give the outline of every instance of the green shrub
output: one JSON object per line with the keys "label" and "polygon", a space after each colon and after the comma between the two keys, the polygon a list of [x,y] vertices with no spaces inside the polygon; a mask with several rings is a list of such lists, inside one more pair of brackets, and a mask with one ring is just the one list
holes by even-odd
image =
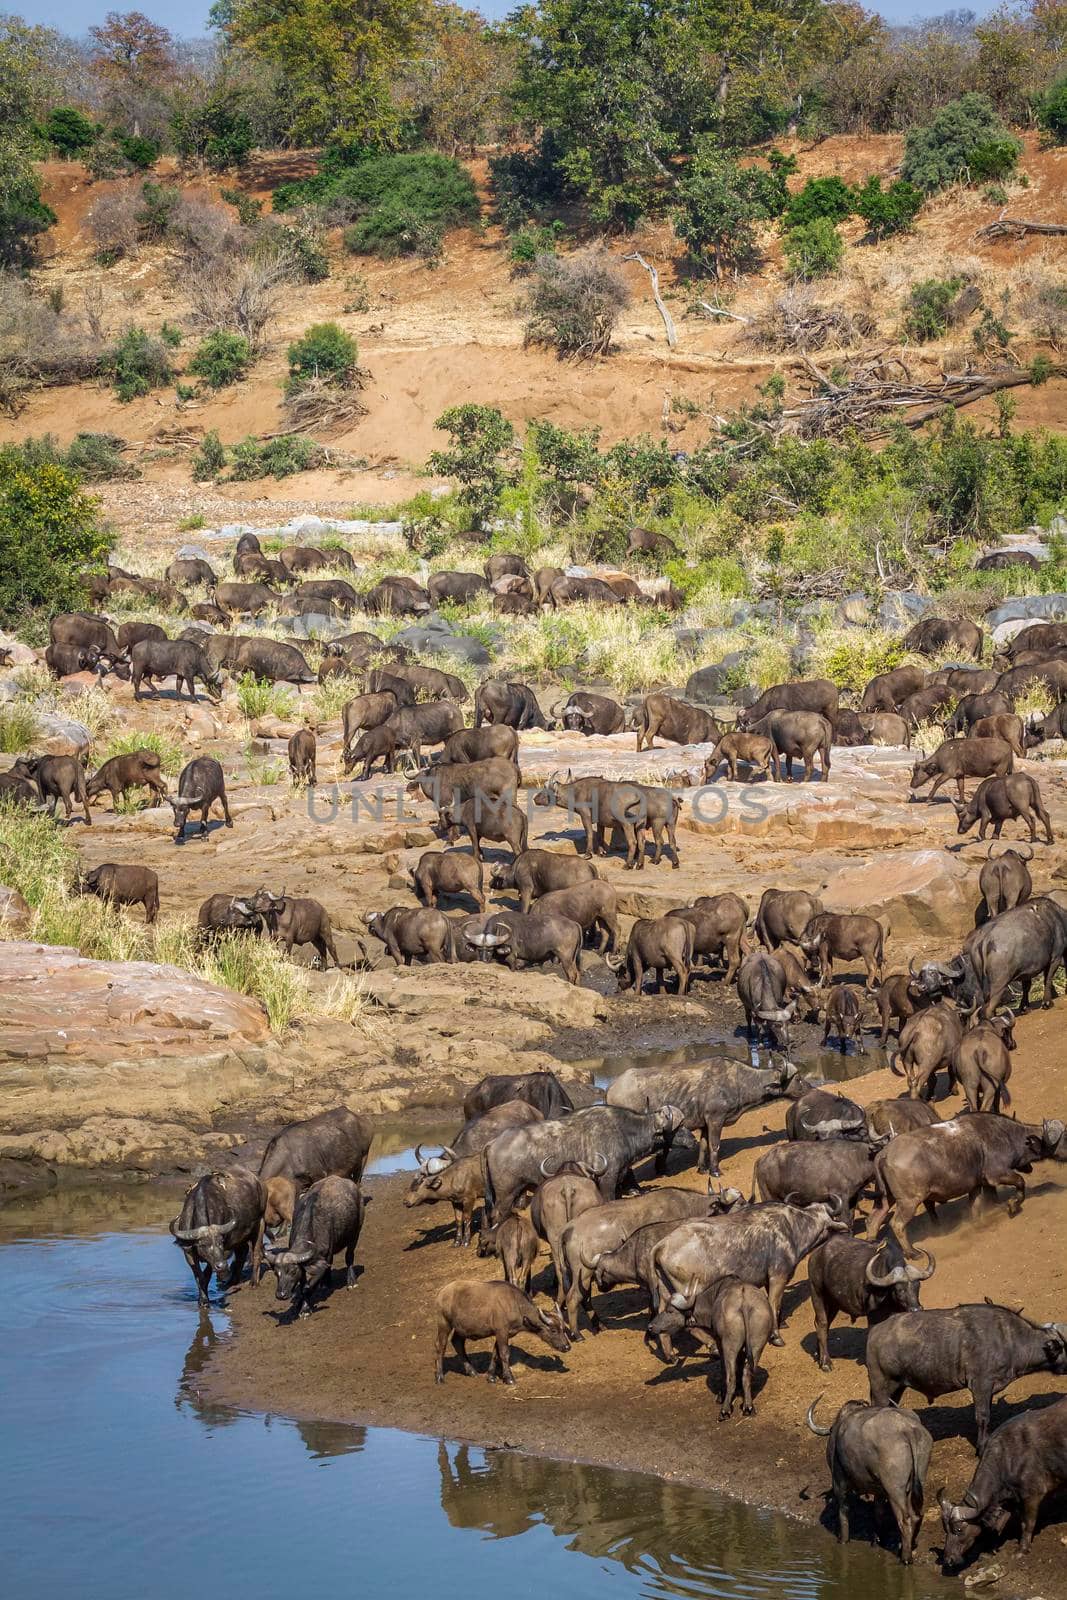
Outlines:
{"label": "green shrub", "polygon": [[433,152],[370,156],[342,166],[338,161],[320,163],[320,171],[313,179],[281,185],[273,194],[273,210],[283,212],[307,202],[344,210],[357,220],[344,236],[347,248],[356,252],[389,255],[432,251],[445,229],[476,221],[479,209],[476,185],[460,162]]}
{"label": "green shrub", "polygon": [[0,704],[0,753],[16,755],[30,752],[37,735],[37,720],[29,706],[17,703]]}
{"label": "green shrub", "polygon": [[250,436],[234,446],[230,454],[230,478],[234,481],[251,481],[268,477],[279,479],[312,469],[323,460],[323,450],[312,440],[300,434],[289,434],[262,441]]}
{"label": "green shrub", "polygon": [[386,258],[402,255],[416,255],[430,262],[436,262],[442,254],[444,227],[437,219],[423,217],[411,210],[383,205],[343,230],[344,247],[352,254],[375,255]]}
{"label": "green shrub", "polygon": [[169,234],[175,212],[181,201],[180,191],[175,186],[163,185],[147,180],[142,186],[140,202],[136,218],[140,235],[145,241],[155,242],[165,239]]}
{"label": "green shrub", "polygon": [[203,379],[213,390],[237,383],[246,376],[253,359],[248,341],[241,335],[221,330],[209,334],[201,343],[189,364],[188,371]]}
{"label": "green shrub", "polygon": [[129,327],[102,357],[102,370],[110,376],[119,401],[126,403],[168,383],[172,376],[166,346],[158,339],[152,337],[141,327]]}
{"label": "green shrub", "polygon": [[286,393],[295,393],[311,379],[319,379],[342,387],[350,385],[356,377],[358,350],[356,341],[334,322],[311,325],[300,338],[289,346],[288,355],[289,376],[285,385]]}
{"label": "green shrub", "polygon": [[140,749],[148,749],[159,755],[163,772],[177,776],[185,762],[185,754],[180,744],[168,739],[158,732],[141,730],[119,734],[110,739],[103,751],[93,750],[94,761],[98,766],[118,755],[133,753]]}
{"label": "green shrub", "polygon": [[150,138],[135,134],[133,135],[117,135],[115,141],[125,160],[134,168],[140,170],[149,170],[159,158],[161,151],[159,144]]}
{"label": "green shrub", "polygon": [[179,155],[199,157],[214,172],[242,164],[254,147],[255,139],[252,121],[240,108],[235,95],[220,84],[220,89],[205,102],[194,107],[180,107],[171,118],[171,130]]}
{"label": "green shrub", "polygon": [[1063,76],[1051,87],[1038,103],[1036,110],[1038,125],[1051,141],[1058,143],[1067,143],[1067,76]]}
{"label": "green shrub", "polygon": [[509,252],[511,263],[517,270],[525,271],[531,268],[539,255],[554,254],[565,230],[562,222],[556,221],[549,225],[527,224],[511,235],[509,242]]}
{"label": "green shrub", "polygon": [[208,430],[193,458],[192,469],[194,481],[212,481],[220,475],[226,464],[226,452],[217,430]]}
{"label": "green shrub", "polygon": [[783,238],[783,252],[792,277],[808,280],[826,276],[837,270],[843,257],[844,244],[833,221],[824,216],[789,230]]}
{"label": "green shrub", "polygon": [[233,188],[223,188],[219,191],[221,200],[234,207],[237,212],[238,219],[242,226],[252,228],[262,219],[262,201]]}
{"label": "green shrub", "polygon": [[866,224],[871,239],[880,240],[896,233],[909,231],[923,203],[923,194],[913,184],[901,179],[895,180],[883,191],[880,178],[872,175],[853,194],[853,208]]}
{"label": "green shrub", "polygon": [[937,280],[928,278],[914,285],[907,298],[904,322],[906,335],[917,342],[926,342],[942,336],[948,330],[950,309],[962,286],[962,279]]}
{"label": "green shrub", "polygon": [[724,269],[747,272],[759,261],[755,224],[781,216],[790,201],[785,179],[795,168],[795,159],[772,150],[768,168],[742,166],[724,153],[711,137],[700,140],[692,159],[677,186],[681,206],[674,216],[675,231],[687,244],[691,258],[702,266],[710,265],[718,277]]}
{"label": "green shrub", "polygon": [[166,320],[160,325],[159,336],[167,347],[173,349],[179,348],[183,341],[183,330]]}
{"label": "green shrub", "polygon": [[496,408],[469,403],[447,409],[435,420],[435,427],[450,434],[451,444],[449,450],[432,452],[428,463],[431,471],[456,478],[460,484],[459,499],[469,509],[474,528],[482,528],[498,507],[501,495],[513,477],[507,466],[506,456],[514,442],[514,427]]}
{"label": "green shrub", "polygon": [[0,621],[26,623],[27,612],[46,605],[51,613],[72,608],[83,601],[84,593],[79,574],[83,568],[101,563],[112,545],[112,537],[100,527],[98,503],[83,492],[73,472],[50,462],[31,467],[5,454],[0,452]]}
{"label": "green shrub", "polygon": [[140,477],[140,469],[122,458],[127,443],[117,435],[84,432],[78,434],[66,449],[50,433],[39,437],[27,436],[20,443],[0,446],[0,456],[10,464],[26,466],[32,468],[46,464],[64,467],[84,482],[130,481]]}
{"label": "green shrub", "polygon": [[99,136],[99,130],[93,122],[75,107],[61,106],[52,109],[42,126],[42,135],[55,149],[68,158],[76,156],[93,145]]}
{"label": "green shrub", "polygon": [[[911,130],[907,133],[901,171],[904,179],[926,193],[931,193],[957,182],[970,182],[976,176],[1002,176],[1014,166],[1023,144],[1004,127],[988,96],[974,92],[969,92],[939,109],[928,124]],[[983,170],[975,172],[972,163],[976,159]],[[991,161],[995,164],[995,171],[988,166]]]}
{"label": "green shrub", "polygon": [[58,219],[51,207],[42,200],[37,172],[28,161],[22,162],[17,154],[8,163],[9,170],[0,173],[0,269],[21,271],[32,266],[35,262],[37,237],[55,224]]}
{"label": "green shrub", "polygon": [[790,230],[820,218],[828,218],[833,222],[844,221],[854,212],[854,193],[839,176],[809,179],[800,191],[791,197],[783,218],[783,226]]}

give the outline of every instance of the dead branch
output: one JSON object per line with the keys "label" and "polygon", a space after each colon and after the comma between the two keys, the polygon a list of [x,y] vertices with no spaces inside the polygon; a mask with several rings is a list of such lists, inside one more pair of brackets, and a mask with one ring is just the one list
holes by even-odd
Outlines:
{"label": "dead branch", "polygon": [[1032,221],[1024,219],[1007,218],[1002,214],[999,218],[977,230],[974,236],[978,238],[991,239],[1006,237],[1021,239],[1027,235],[1063,236],[1067,234],[1067,224]]}
{"label": "dead branch", "polygon": [[675,349],[677,342],[676,329],[671,315],[662,299],[659,290],[658,272],[654,265],[646,261],[640,253],[635,251],[622,257],[623,262],[636,261],[649,275],[653,298],[663,321],[668,344],[671,349]]}
{"label": "dead branch", "polygon": [[752,319],[742,315],[733,313],[725,309],[712,306],[705,301],[699,300],[696,305],[708,315],[728,318],[744,324],[749,324]]}

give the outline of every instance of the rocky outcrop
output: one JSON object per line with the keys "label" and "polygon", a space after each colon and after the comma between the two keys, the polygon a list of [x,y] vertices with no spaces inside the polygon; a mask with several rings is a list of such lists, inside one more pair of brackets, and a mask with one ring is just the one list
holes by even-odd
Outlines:
{"label": "rocky outcrop", "polygon": [[903,952],[895,939],[961,938],[974,927],[974,912],[978,899],[977,866],[941,849],[884,853],[847,865],[827,879],[819,893],[828,910],[868,914],[877,918],[890,932],[891,940],[886,949],[887,970],[905,965]]}

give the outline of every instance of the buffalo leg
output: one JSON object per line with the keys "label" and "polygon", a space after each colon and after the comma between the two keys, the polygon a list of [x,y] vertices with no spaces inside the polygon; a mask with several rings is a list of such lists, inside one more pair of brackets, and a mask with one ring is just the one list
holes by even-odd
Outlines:
{"label": "buffalo leg", "polygon": [[247,1241],[236,1247],[226,1285],[227,1291],[240,1285],[249,1251],[249,1246]]}
{"label": "buffalo leg", "polygon": [[[436,1356],[435,1367],[435,1383],[442,1383],[444,1379],[444,1356],[451,1330],[448,1321],[439,1312],[437,1321],[435,1345]],[[453,1337],[453,1343],[458,1347],[459,1342]],[[465,1350],[463,1354],[465,1360]]]}
{"label": "buffalo leg", "polygon": [[838,1523],[838,1537],[840,1543],[848,1544],[850,1538],[848,1505],[849,1499],[849,1488],[847,1480],[835,1472],[833,1480],[833,1491]]}
{"label": "buffalo leg", "polygon": [[[907,1259],[914,1259],[918,1252],[912,1247],[908,1238],[907,1227],[914,1217],[914,1208],[902,1207],[898,1205],[891,1220],[890,1227],[899,1244],[902,1251]],[[878,1235],[874,1226],[876,1217],[873,1213],[868,1231],[868,1238],[873,1239]]]}
{"label": "buffalo leg", "polygon": [[818,1351],[817,1358],[820,1369],[824,1372],[831,1372],[833,1368],[828,1349],[828,1337],[835,1313],[829,1309],[821,1298],[816,1299],[813,1294],[812,1299],[815,1321]]}
{"label": "buffalo leg", "polygon": [[770,1343],[780,1348],[784,1343],[779,1330],[781,1306],[788,1280],[788,1276],[779,1274],[770,1277],[768,1281],[767,1290],[772,1316],[773,1331],[770,1336]]}
{"label": "buffalo leg", "polygon": [[992,1380],[985,1380],[980,1388],[971,1385],[971,1390],[974,1402],[976,1429],[976,1450],[979,1457],[983,1453],[989,1436],[993,1398]]}
{"label": "buffalo leg", "polygon": [[1017,1192],[1008,1202],[1008,1215],[1015,1216],[1020,1212],[1026,1196],[1026,1186],[1025,1179],[1021,1173],[1010,1169],[1002,1173],[993,1175],[990,1181],[992,1186],[1000,1185],[1013,1187]]}
{"label": "buffalo leg", "polygon": [[460,1361],[463,1373],[467,1376],[476,1376],[476,1371],[468,1355],[466,1347],[466,1338],[454,1332],[452,1336],[452,1345]]}
{"label": "buffalo leg", "polygon": [[1040,1493],[1022,1498],[1020,1514],[1021,1525],[1019,1547],[1020,1555],[1028,1553],[1030,1549],[1043,1497]]}
{"label": "buffalo leg", "polygon": [[1055,996],[1054,980],[1056,969],[1060,962],[1060,958],[1056,958],[1045,971],[1044,978],[1044,991],[1042,1003],[1042,1009],[1051,1009]]}
{"label": "buffalo leg", "polygon": [[720,1176],[719,1157],[719,1149],[722,1135],[725,1124],[725,1117],[717,1120],[709,1120],[705,1126],[706,1154],[706,1170],[709,1176]]}
{"label": "buffalo leg", "polygon": [[263,1251],[264,1223],[261,1217],[252,1244],[252,1253],[250,1283],[253,1288],[258,1288],[263,1272]]}
{"label": "buffalo leg", "polygon": [[356,1245],[353,1243],[346,1248],[345,1254],[346,1276],[346,1288],[353,1288],[356,1284],[356,1276],[354,1260]]}
{"label": "buffalo leg", "polygon": [[209,1305],[209,1297],[208,1292],[211,1275],[211,1268],[209,1264],[203,1263],[194,1255],[187,1252],[186,1257],[197,1286],[198,1305],[205,1306]]}

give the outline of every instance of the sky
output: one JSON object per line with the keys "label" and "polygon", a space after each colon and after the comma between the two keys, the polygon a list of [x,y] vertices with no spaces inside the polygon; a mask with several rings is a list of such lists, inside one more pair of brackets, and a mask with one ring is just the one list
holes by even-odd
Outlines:
{"label": "sky", "polygon": [[[211,0],[42,0],[30,6],[21,6],[10,1],[2,8],[75,36],[83,36],[90,26],[100,21],[109,9],[123,11],[138,9],[179,37],[192,38],[207,33],[206,20]],[[871,6],[892,23],[908,23],[922,17],[940,14],[951,8],[951,0],[876,0]],[[513,0],[466,0],[489,17],[501,17],[514,7]],[[995,8],[996,0],[962,0],[969,8],[982,16]]]}

